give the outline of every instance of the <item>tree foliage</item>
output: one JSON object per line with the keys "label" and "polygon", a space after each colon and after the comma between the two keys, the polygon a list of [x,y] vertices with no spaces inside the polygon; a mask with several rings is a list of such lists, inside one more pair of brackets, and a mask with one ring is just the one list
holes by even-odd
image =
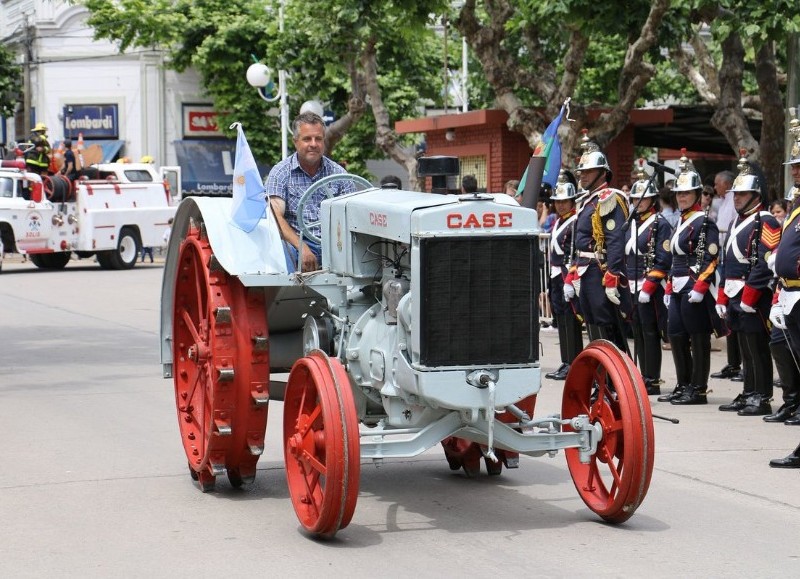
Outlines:
{"label": "tree foliage", "polygon": [[9,117],[13,116],[22,88],[22,69],[16,62],[14,54],[4,46],[0,44],[0,116]]}
{"label": "tree foliage", "polygon": [[[118,0],[85,0],[98,36],[118,40],[120,47],[149,46],[166,49],[170,65],[180,71],[191,66],[200,73],[204,87],[225,121],[241,120],[255,151],[265,161],[277,161],[279,137],[278,118],[263,115],[268,107],[242,79],[253,57],[276,69],[288,70],[292,116],[306,99],[321,99],[338,120],[328,130],[329,150],[352,170],[364,173],[363,160],[380,151],[414,170],[413,144],[392,131],[395,119],[419,116],[421,104],[441,106],[443,94],[443,36],[433,25],[446,16],[452,24],[448,39],[466,38],[470,47],[470,95],[473,107],[494,106],[508,111],[510,129],[521,132],[533,146],[567,97],[572,97],[571,124],[562,124],[561,135],[567,150],[575,152],[580,128],[586,128],[603,147],[626,126],[632,108],[648,103],[707,103],[715,109],[713,122],[735,150],[744,142],[753,156],[772,168],[768,173],[774,180],[782,148],[784,123],[782,101],[786,35],[800,31],[800,14],[788,0],[766,0],[756,4],[735,0],[631,0],[623,5],[585,0],[465,0],[452,8],[451,2],[334,0],[317,0],[313,5],[287,0],[267,0],[265,5],[239,0]],[[763,116],[765,132],[759,144],[749,133],[746,119],[755,113]],[[458,69],[460,42],[448,42],[449,68]],[[284,31],[280,33],[278,13],[284,4]]]}

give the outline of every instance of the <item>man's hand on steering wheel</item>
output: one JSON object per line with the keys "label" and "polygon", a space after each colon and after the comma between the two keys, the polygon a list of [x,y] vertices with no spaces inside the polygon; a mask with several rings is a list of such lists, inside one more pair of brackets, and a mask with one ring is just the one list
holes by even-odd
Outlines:
{"label": "man's hand on steering wheel", "polygon": [[315,254],[311,251],[306,243],[302,243],[301,249],[302,257],[302,271],[314,271],[318,269],[318,263]]}

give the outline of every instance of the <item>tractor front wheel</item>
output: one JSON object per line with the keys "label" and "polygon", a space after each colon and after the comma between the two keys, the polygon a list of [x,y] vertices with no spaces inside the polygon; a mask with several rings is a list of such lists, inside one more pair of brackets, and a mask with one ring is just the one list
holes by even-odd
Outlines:
{"label": "tractor front wheel", "polygon": [[654,455],[654,435],[651,410],[642,378],[630,359],[609,341],[599,340],[593,342],[579,354],[571,366],[565,384],[562,406],[562,415],[565,419],[587,414],[592,423],[602,427],[602,437],[594,454],[587,463],[581,463],[578,448],[566,449],[566,457],[571,476],[581,498],[589,508],[605,520],[612,523],[621,523],[631,517],[646,495],[652,475]]}
{"label": "tractor front wheel", "polygon": [[284,450],[288,487],[295,511],[302,526],[309,532],[322,537],[330,537],[349,524],[355,509],[359,489],[360,467],[360,447],[358,421],[350,381],[342,365],[318,349],[294,363],[287,383],[284,400]]}

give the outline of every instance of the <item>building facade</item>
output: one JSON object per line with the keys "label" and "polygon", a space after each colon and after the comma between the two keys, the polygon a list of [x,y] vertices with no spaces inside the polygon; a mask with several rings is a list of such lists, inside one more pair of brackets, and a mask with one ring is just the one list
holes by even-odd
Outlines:
{"label": "building facade", "polygon": [[87,24],[88,12],[85,7],[60,0],[0,0],[0,42],[17,54],[26,78],[25,102],[14,119],[0,119],[0,140],[7,143],[25,141],[30,128],[42,121],[48,128],[48,137],[53,144],[65,139],[77,140],[82,135],[86,146],[100,145],[104,162],[125,158],[135,162],[149,155],[159,165],[179,165],[183,168],[183,190],[212,194],[224,192],[230,188],[235,143],[223,136],[216,126],[216,115],[210,100],[204,96],[198,77],[192,70],[181,74],[164,67],[164,53],[157,50],[135,48],[121,55],[114,43],[93,40],[93,31]]}

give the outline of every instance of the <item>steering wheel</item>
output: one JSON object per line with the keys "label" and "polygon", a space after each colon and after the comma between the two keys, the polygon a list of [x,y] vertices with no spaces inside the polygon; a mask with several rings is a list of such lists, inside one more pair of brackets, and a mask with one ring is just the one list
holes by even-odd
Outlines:
{"label": "steering wheel", "polygon": [[362,188],[355,190],[362,190],[373,187],[371,183],[362,177],[352,174],[344,173],[330,175],[319,180],[309,187],[301,197],[298,204],[297,213],[297,223],[303,237],[311,240],[318,244],[321,243],[321,239],[313,233],[313,228],[319,227],[321,222],[319,219],[313,222],[306,222],[304,215],[304,209],[314,194],[320,190],[324,190],[326,199],[333,197],[337,190],[329,185],[333,183],[344,181],[351,181]]}

